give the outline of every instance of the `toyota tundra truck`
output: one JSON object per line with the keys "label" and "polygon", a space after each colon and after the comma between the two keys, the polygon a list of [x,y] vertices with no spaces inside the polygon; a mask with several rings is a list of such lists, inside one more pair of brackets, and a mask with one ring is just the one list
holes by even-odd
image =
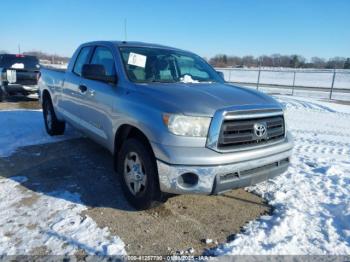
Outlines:
{"label": "toyota tundra truck", "polygon": [[170,195],[179,194],[219,194],[232,189],[249,186],[272,178],[283,173],[288,169],[293,146],[292,138],[286,127],[283,106],[270,96],[252,89],[231,85],[225,82],[222,75],[211,67],[204,59],[190,52],[160,45],[137,42],[98,41],[82,44],[73,55],[66,71],[42,69],[39,84],[40,99],[42,104],[45,127],[49,135],[63,135],[67,123],[78,129],[107,149],[113,154],[114,166],[127,200],[137,209],[145,209],[150,208],[163,201]]}

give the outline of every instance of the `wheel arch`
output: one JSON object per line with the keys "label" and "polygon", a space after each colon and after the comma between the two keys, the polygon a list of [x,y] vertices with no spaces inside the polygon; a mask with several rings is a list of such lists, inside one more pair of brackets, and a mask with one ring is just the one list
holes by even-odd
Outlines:
{"label": "wheel arch", "polygon": [[42,99],[40,100],[42,100],[41,102],[43,105],[44,100],[47,99],[52,99],[51,96],[50,92],[46,89],[45,88],[42,92],[42,96],[41,94]]}
{"label": "wheel arch", "polygon": [[[129,124],[122,124],[117,130],[115,134],[114,141],[113,155],[117,156],[119,152],[124,141],[125,141],[130,138],[134,138],[138,139],[144,143],[150,151],[151,152],[153,157],[155,158],[155,155],[152,147],[150,141],[144,132],[143,132],[137,127],[133,125]],[[117,157],[114,157],[115,161],[114,163],[116,168],[117,162]]]}

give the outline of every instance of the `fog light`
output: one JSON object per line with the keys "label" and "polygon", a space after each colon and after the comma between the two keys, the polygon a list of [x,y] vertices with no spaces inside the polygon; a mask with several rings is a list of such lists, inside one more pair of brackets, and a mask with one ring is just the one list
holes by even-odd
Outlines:
{"label": "fog light", "polygon": [[178,182],[179,184],[184,187],[192,187],[198,184],[198,176],[196,174],[192,173],[185,173],[180,176],[179,175]]}

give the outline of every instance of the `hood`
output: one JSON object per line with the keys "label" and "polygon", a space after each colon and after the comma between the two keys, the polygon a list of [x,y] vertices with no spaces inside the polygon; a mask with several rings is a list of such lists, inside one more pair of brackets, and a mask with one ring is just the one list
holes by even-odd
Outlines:
{"label": "hood", "polygon": [[150,84],[138,84],[139,90],[152,101],[157,102],[156,101],[168,106],[169,108],[161,110],[171,113],[182,113],[186,115],[203,116],[213,116],[216,111],[225,107],[238,106],[246,106],[253,105],[266,106],[266,108],[274,107],[281,108],[280,104],[270,96],[258,91],[252,89],[221,83],[154,83]]}

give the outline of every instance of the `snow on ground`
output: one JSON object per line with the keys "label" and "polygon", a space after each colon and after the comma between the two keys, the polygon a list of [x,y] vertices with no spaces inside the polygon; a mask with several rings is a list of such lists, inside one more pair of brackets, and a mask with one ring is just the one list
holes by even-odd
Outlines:
{"label": "snow on ground", "polygon": [[[315,69],[311,70],[304,70],[296,69],[295,86],[321,87],[330,88],[332,84],[333,76],[333,70],[319,70]],[[293,85],[294,75],[293,69],[283,70],[284,69],[272,70],[266,70],[260,72],[260,83],[262,84],[289,85]],[[257,82],[259,69],[246,69],[228,68],[230,69],[217,68],[218,71],[223,71],[226,81],[232,82],[255,83]],[[343,88],[350,89],[350,70],[337,70],[334,85],[335,88]]]}
{"label": "snow on ground", "polygon": [[60,141],[66,139],[77,137],[78,135],[73,129],[67,128],[67,131],[64,136],[51,137],[47,134],[45,130],[44,123],[42,115],[42,111],[38,110],[13,110],[9,111],[0,111],[0,157],[4,157],[8,156],[14,152],[17,148],[30,145],[47,143]]}
{"label": "snow on ground", "polygon": [[79,250],[84,250],[87,254],[108,255],[126,255],[124,244],[120,238],[115,236],[111,236],[107,228],[100,229],[95,222],[89,217],[83,217],[79,214],[87,208],[80,201],[79,195],[66,191],[56,192],[52,192],[48,195],[23,190],[19,185],[26,182],[27,178],[22,176],[18,177],[11,177],[11,179],[1,178],[0,183],[0,255],[15,255],[32,254],[37,250],[43,248],[49,252],[53,251],[54,255],[72,255]]}
{"label": "snow on ground", "polygon": [[[111,236],[107,228],[100,229],[90,217],[81,216],[81,212],[88,208],[83,205],[78,194],[66,191],[57,191],[46,194],[26,190],[20,185],[26,182],[29,178],[21,176],[8,178],[0,177],[0,255],[14,255],[33,254],[39,249],[44,249],[56,255],[71,255],[79,250],[83,250],[88,254],[111,255],[125,255],[124,243],[118,236]],[[55,142],[76,137],[79,135],[69,128],[64,136],[54,138],[47,135],[45,130],[41,111],[27,110],[14,110],[12,111],[0,111],[0,157],[5,157],[10,155],[19,147],[38,144]]]}
{"label": "snow on ground", "polygon": [[[322,99],[326,99],[328,100],[330,96],[330,91],[326,91],[314,90],[311,89],[307,90],[299,90],[298,89],[294,90],[294,96],[309,97]],[[273,87],[270,86],[266,87],[259,87],[259,90],[264,92],[267,93],[274,94],[291,95],[292,93],[292,88],[290,87],[285,88]],[[337,100],[350,101],[350,93],[334,92],[332,94],[332,98],[333,100]],[[256,89],[256,86],[250,86],[250,88]]]}
{"label": "snow on ground", "polygon": [[287,106],[286,116],[289,128],[295,137],[295,147],[290,169],[287,173],[267,182],[246,189],[264,197],[274,209],[271,215],[267,215],[246,225],[243,232],[237,235],[234,240],[212,251],[214,255],[237,254],[350,254],[350,106],[346,106],[332,103],[320,102],[312,99],[278,96],[279,100]]}

